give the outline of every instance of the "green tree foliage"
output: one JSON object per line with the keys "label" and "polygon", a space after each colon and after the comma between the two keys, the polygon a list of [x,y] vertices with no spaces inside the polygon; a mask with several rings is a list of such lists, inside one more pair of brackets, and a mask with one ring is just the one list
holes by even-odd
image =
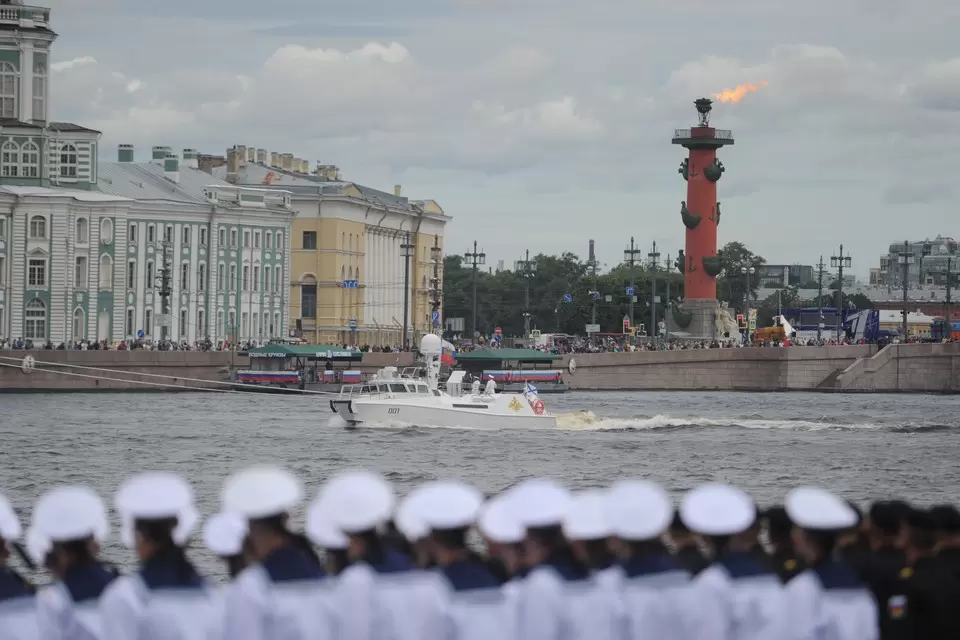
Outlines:
{"label": "green tree foliage", "polygon": [[718,252],[723,270],[717,280],[717,295],[719,300],[726,301],[734,308],[742,309],[747,285],[747,276],[741,270],[753,268],[755,273],[749,276],[750,299],[754,302],[757,298],[757,291],[760,285],[759,268],[767,262],[764,258],[751,252],[745,245],[739,242],[730,242],[723,246]]}

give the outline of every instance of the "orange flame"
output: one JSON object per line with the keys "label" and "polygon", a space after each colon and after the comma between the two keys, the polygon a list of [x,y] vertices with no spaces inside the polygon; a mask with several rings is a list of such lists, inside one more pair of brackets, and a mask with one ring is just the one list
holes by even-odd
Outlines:
{"label": "orange flame", "polygon": [[[737,103],[748,93],[756,92],[759,89],[757,85],[747,83],[736,86],[734,89],[725,89],[721,92],[712,94],[713,98],[720,102],[726,103],[727,102]],[[766,87],[768,83],[765,81],[759,82],[759,87]]]}

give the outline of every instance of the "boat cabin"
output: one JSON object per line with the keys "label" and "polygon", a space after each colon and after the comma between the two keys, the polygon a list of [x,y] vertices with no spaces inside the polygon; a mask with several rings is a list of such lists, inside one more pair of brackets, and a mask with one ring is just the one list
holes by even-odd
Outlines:
{"label": "boat cabin", "polygon": [[441,395],[439,391],[430,389],[426,381],[420,377],[416,377],[417,369],[413,368],[407,368],[398,376],[396,367],[390,366],[379,370],[376,375],[363,383],[344,386],[341,391],[341,397],[370,396],[401,397],[405,395],[437,396]]}

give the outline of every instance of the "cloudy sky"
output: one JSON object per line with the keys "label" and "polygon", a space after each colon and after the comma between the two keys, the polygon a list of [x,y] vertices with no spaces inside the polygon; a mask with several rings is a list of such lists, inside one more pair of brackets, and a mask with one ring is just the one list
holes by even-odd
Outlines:
{"label": "cloudy sky", "polygon": [[340,166],[345,178],[387,190],[399,182],[411,198],[435,198],[454,219],[448,230],[448,252],[466,250],[475,238],[494,261],[520,258],[523,250],[586,253],[587,238],[595,238],[600,259],[613,267],[632,235],[644,248],[656,240],[664,255],[682,247],[684,229],[678,215],[686,184],[676,172],[685,152],[669,143],[673,130],[696,123],[692,99],[746,83],[767,83],[735,104],[717,104],[712,123],[735,131],[736,145],[720,152],[727,171],[718,186],[724,214],[719,241],[742,240],[772,263],[812,263],[847,246],[862,277],[892,241],[959,234],[955,206],[960,165],[960,63],[954,30],[960,19],[960,3],[943,0],[808,0],[790,3],[780,0],[353,0],[335,3],[328,0],[82,0],[48,0],[60,39],[55,47],[54,116],[102,130],[109,160],[117,143],[134,143],[141,158],[158,144],[221,153],[232,144],[254,145]]}

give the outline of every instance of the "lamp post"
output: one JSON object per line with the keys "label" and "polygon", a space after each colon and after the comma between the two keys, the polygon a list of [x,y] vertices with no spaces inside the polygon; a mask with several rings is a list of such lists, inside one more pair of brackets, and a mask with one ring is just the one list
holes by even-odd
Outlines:
{"label": "lamp post", "polygon": [[749,319],[749,314],[750,284],[750,276],[756,273],[755,267],[751,266],[750,267],[742,266],[740,270],[741,274],[745,277],[744,309],[745,316]]}
{"label": "lamp post", "polygon": [[646,255],[649,259],[652,271],[651,293],[650,304],[650,330],[649,334],[652,341],[657,335],[657,313],[656,309],[657,299],[656,291],[657,287],[657,275],[659,258],[661,254],[657,250],[657,246],[655,240],[652,244],[652,251]]}
{"label": "lamp post", "polygon": [[634,309],[634,303],[636,299],[635,278],[634,265],[642,259],[642,251],[635,246],[634,237],[630,237],[630,248],[624,250],[624,263],[629,265],[630,277],[630,287],[631,291],[629,303],[629,318],[632,331],[635,326]]}
{"label": "lamp post", "polygon": [[404,295],[403,306],[402,343],[402,349],[408,349],[408,329],[409,307],[410,281],[410,259],[413,255],[414,245],[410,243],[410,233],[406,231],[404,242],[400,245],[401,255],[404,260]]}
{"label": "lamp post", "polygon": [[477,285],[478,265],[485,265],[485,253],[481,251],[477,252],[477,241],[473,241],[473,252],[468,252],[464,254],[466,259],[472,266],[473,272],[472,295],[472,310],[471,339],[474,344],[477,336]]}
{"label": "lamp post", "polygon": [[524,320],[524,343],[526,346],[530,333],[530,321],[531,315],[529,311],[530,303],[529,299],[530,287],[530,280],[536,272],[536,261],[530,259],[530,252],[526,250],[524,260],[515,261],[514,270],[523,277],[525,285],[525,302],[523,314]]}
{"label": "lamp post", "polygon": [[945,302],[945,313],[943,334],[941,339],[951,340],[952,336],[951,307],[952,300],[951,295],[953,282],[952,256],[949,255],[949,250],[946,245],[941,244],[939,248],[940,255],[946,259],[946,271],[940,272],[945,278],[946,293]]}
{"label": "lamp post", "polygon": [[439,313],[442,302],[442,293],[440,285],[440,268],[442,260],[442,253],[439,244],[439,237],[435,234],[434,244],[431,248],[431,258],[433,262],[433,274],[430,280],[431,286],[430,292],[432,317],[436,317],[436,321],[432,319],[432,331],[439,331],[440,327],[440,317]]}
{"label": "lamp post", "polygon": [[162,267],[160,277],[161,319],[161,343],[160,348],[165,350],[171,319],[170,299],[172,294],[172,268],[173,264],[172,255],[172,242],[168,241],[164,239],[161,244],[162,248]]}
{"label": "lamp post", "polygon": [[818,267],[818,305],[819,309],[818,320],[817,337],[818,341],[822,339],[822,330],[824,326],[823,319],[822,300],[823,292],[823,278],[825,267],[822,254],[819,262],[816,266]]}
{"label": "lamp post", "polygon": [[913,263],[914,253],[910,251],[909,241],[904,240],[903,250],[898,253],[898,264],[900,264],[902,269],[902,280],[903,294],[902,323],[903,339],[905,343],[908,335],[908,277],[909,265]]}
{"label": "lamp post", "polygon": [[843,312],[843,269],[852,267],[852,259],[848,251],[844,256],[844,247],[841,243],[839,247],[839,254],[830,257],[830,261],[831,267],[838,269],[838,285],[836,297],[836,337],[839,341],[842,324]]}

